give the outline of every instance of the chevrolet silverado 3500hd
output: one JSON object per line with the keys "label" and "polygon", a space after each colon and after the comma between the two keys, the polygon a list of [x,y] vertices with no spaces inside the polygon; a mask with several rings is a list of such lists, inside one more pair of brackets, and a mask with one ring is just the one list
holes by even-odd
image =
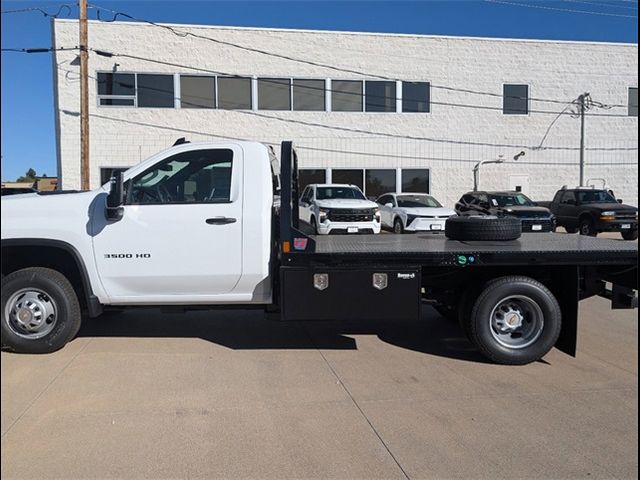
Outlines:
{"label": "chevrolet silverado 3500hd", "polygon": [[611,298],[613,308],[632,308],[636,304],[637,274],[637,246],[626,242],[556,234],[525,234],[513,241],[463,241],[425,235],[318,236],[305,234],[299,224],[297,158],[291,142],[282,142],[281,171],[274,152],[260,143],[230,141],[222,143],[182,143],[160,153],[123,173],[116,173],[109,184],[92,191],[18,195],[2,199],[2,314],[1,331],[3,348],[17,352],[47,353],[62,347],[78,333],[83,313],[93,318],[111,307],[168,306],[226,308],[240,305],[265,309],[268,315],[286,320],[383,319],[418,319],[422,303],[428,302],[446,316],[457,318],[472,343],[493,362],[523,365],[541,358],[554,346],[575,355],[579,300],[596,294]]}

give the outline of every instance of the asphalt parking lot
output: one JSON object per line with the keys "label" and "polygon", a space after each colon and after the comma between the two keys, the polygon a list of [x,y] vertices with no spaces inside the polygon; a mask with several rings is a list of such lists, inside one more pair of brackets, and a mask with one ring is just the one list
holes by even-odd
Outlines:
{"label": "asphalt parking lot", "polygon": [[638,478],[638,328],[636,311],[611,311],[607,300],[596,298],[581,302],[578,358],[554,350],[541,362],[520,368],[487,364],[463,336],[457,326],[443,320],[428,306],[419,322],[273,323],[256,311],[195,312],[179,315],[152,310],[112,314],[86,322],[77,338],[58,353],[38,356],[1,353],[2,478],[483,478]]}

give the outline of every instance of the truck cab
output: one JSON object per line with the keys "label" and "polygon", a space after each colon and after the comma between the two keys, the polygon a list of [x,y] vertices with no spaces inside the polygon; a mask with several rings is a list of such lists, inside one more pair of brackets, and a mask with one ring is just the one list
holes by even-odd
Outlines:
{"label": "truck cab", "polygon": [[271,252],[273,192],[272,152],[262,144],[247,142],[185,143],[163,151],[123,173],[123,202],[116,219],[106,216],[109,184],[90,192],[75,192],[2,199],[2,238],[8,270],[29,253],[24,250],[24,238],[31,247],[47,247],[53,257],[63,251],[72,251],[86,274],[90,290],[100,305],[248,303],[268,303],[272,300],[269,276],[269,263]]}

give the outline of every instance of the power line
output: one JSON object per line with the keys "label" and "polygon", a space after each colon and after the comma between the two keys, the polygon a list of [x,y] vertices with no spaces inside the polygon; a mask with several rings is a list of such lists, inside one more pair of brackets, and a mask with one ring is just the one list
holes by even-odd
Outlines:
{"label": "power line", "polygon": [[1,51],[4,52],[27,53],[27,54],[40,53],[47,53],[55,51],[60,51],[77,50],[80,48],[76,46],[77,47],[55,47],[33,48],[2,48]]}
{"label": "power line", "polygon": [[591,5],[608,7],[615,8],[619,8],[631,10],[636,10],[637,12],[637,7],[631,7],[623,5],[617,5],[609,3],[603,3],[595,2],[584,0],[563,0],[561,1],[573,3],[587,4]]}
{"label": "power line", "polygon": [[23,13],[32,12],[36,11],[42,13],[45,17],[58,18],[64,8],[67,12],[67,18],[71,13],[71,8],[75,6],[71,4],[62,4],[54,15],[47,12],[43,9],[39,7],[30,7],[12,10],[5,10],[0,12],[2,15],[6,14]]}
{"label": "power line", "polygon": [[[176,28],[172,26],[158,23],[150,20],[137,18],[124,12],[110,9],[93,4],[88,4],[89,8],[97,9],[98,20],[107,23],[115,22],[119,16],[127,18],[134,21],[148,24],[168,31],[181,38],[192,37],[235,48],[272,57],[346,73],[348,73],[381,80],[394,81],[404,81],[401,79],[357,70],[290,56],[243,45],[198,34],[192,32],[180,31]],[[466,93],[470,94],[497,97],[504,97],[504,95],[493,92],[486,92],[470,89],[447,86],[430,83],[431,88]],[[567,101],[564,100],[529,97],[527,100],[546,103],[553,103],[565,105]],[[113,14],[113,18],[109,20],[104,20],[100,18],[100,10],[108,11]],[[524,99],[524,97],[512,96],[505,97],[510,98]]]}
{"label": "power line", "polygon": [[500,4],[532,8],[563,12],[570,13],[587,14],[601,16],[619,17],[637,19],[639,16],[628,15],[613,13],[597,12],[585,10],[579,10],[562,8],[539,5],[528,4],[515,2],[511,2],[503,0],[485,0],[486,2]]}
{"label": "power line", "polygon": [[[337,154],[376,157],[380,157],[413,160],[426,160],[452,162],[459,163],[475,163],[481,159],[469,159],[445,157],[439,157],[415,155],[404,155],[390,154],[352,150],[347,150],[327,148],[311,146],[295,142],[296,149],[301,150],[317,151]],[[249,138],[228,136],[194,130],[127,119],[116,118],[98,114],[90,114],[90,116],[116,122],[177,132],[212,137],[226,140],[247,141],[257,141]],[[520,164],[544,166],[567,165],[577,165],[577,162],[517,162]],[[637,165],[636,163],[622,162],[587,162],[588,165],[625,166],[632,165]],[[278,146],[280,143],[276,141],[262,141],[261,143],[274,146]],[[63,113],[75,116],[79,114],[75,112],[63,111]]]}

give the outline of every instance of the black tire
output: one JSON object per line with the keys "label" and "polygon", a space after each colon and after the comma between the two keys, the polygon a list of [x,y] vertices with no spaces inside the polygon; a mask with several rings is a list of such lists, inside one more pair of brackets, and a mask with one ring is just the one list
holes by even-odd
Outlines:
{"label": "black tire", "polygon": [[[72,285],[63,274],[51,269],[36,267],[31,267],[13,272],[2,279],[1,296],[2,319],[0,329],[2,349],[22,353],[49,353],[58,350],[77,335],[81,324],[81,311],[77,296]],[[34,317],[47,308],[41,308],[43,305],[53,309],[54,315],[49,317],[50,322],[41,323],[43,330],[35,333],[22,330],[16,320],[10,315],[8,301],[15,305],[24,300],[24,295],[35,294],[40,299],[44,299],[42,304],[33,306]],[[20,293],[22,289],[27,293]]]}
{"label": "black tire", "polygon": [[[489,282],[477,299],[467,320],[467,329],[470,339],[485,357],[499,364],[524,365],[538,360],[548,353],[555,344],[560,334],[562,321],[561,309],[554,295],[541,283],[531,278],[522,276],[506,276]],[[508,328],[507,322],[519,320],[521,325],[510,333],[501,332],[495,320],[500,314],[504,315],[503,326]],[[520,306],[524,309],[516,317],[505,318],[504,309],[507,304],[511,305],[509,309]],[[506,315],[517,312],[517,308]]]}
{"label": "black tire", "polygon": [[570,234],[574,234],[578,232],[578,228],[574,227],[564,227],[565,231]]}
{"label": "black tire", "polygon": [[632,230],[621,232],[621,235],[624,240],[634,240],[638,239],[638,230],[636,229],[637,230]]}
{"label": "black tire", "polygon": [[595,226],[593,220],[589,217],[584,217],[580,219],[579,230],[580,234],[587,236],[596,237],[598,232],[596,231]]}
{"label": "black tire", "polygon": [[312,216],[310,220],[310,224],[313,232],[313,235],[317,235],[318,234],[317,221],[316,223],[315,217]]}
{"label": "black tire", "polygon": [[522,230],[521,222],[518,218],[510,217],[472,216],[455,216],[447,219],[445,226],[445,235],[452,240],[508,241],[517,239],[521,236]]}
{"label": "black tire", "polygon": [[404,233],[404,226],[401,218],[397,217],[394,220],[393,228],[393,232],[396,234],[400,234]]}

